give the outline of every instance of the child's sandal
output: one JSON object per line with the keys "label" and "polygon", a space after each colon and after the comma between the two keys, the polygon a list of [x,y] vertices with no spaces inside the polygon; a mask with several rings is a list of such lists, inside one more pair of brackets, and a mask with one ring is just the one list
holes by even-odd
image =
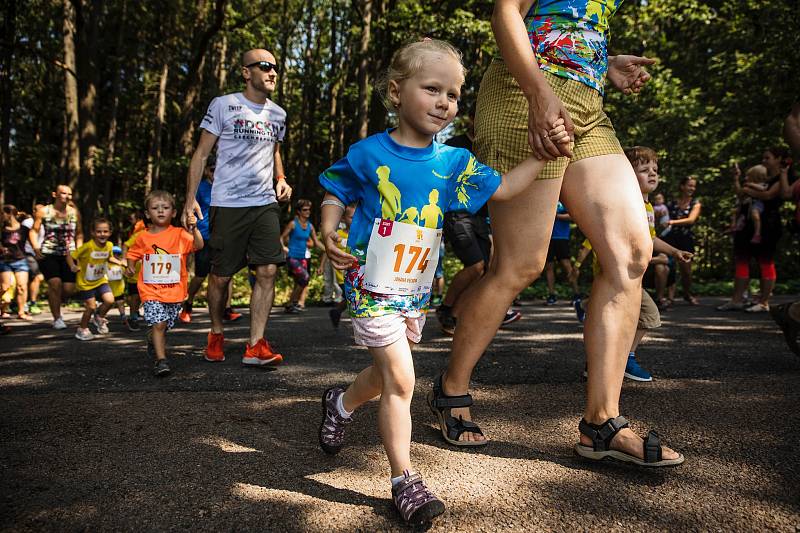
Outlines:
{"label": "child's sandal", "polygon": [[427,395],[427,402],[432,412],[438,420],[443,439],[449,444],[459,447],[473,447],[487,445],[489,440],[473,441],[459,441],[460,436],[467,432],[484,436],[483,433],[477,424],[463,419],[462,417],[456,418],[450,415],[450,409],[468,407],[473,406],[473,400],[470,394],[454,396],[445,395],[442,386],[442,374],[440,374],[434,382],[432,391]]}
{"label": "child's sandal", "polygon": [[580,433],[592,439],[592,446],[583,445],[579,442],[575,447],[576,453],[585,458],[598,461],[608,459],[624,462],[646,467],[662,467],[679,465],[686,460],[681,453],[676,459],[663,459],[660,439],[655,431],[650,431],[643,442],[644,460],[628,453],[610,448],[611,442],[620,430],[630,427],[628,422],[623,416],[618,416],[599,425],[591,424],[582,419],[579,425]]}

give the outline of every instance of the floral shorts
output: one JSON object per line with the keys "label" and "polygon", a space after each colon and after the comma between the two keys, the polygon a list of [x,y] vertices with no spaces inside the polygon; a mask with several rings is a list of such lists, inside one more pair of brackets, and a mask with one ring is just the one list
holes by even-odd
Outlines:
{"label": "floral shorts", "polygon": [[167,303],[156,301],[145,301],[143,304],[143,315],[148,326],[163,322],[167,322],[167,330],[172,329],[182,306],[182,303]]}

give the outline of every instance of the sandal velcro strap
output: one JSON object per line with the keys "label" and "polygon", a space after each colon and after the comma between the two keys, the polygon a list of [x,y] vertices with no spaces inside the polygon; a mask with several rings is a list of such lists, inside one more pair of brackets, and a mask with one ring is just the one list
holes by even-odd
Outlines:
{"label": "sandal velcro strap", "polygon": [[606,420],[603,424],[598,425],[589,423],[583,418],[579,425],[579,431],[584,435],[592,439],[594,451],[606,451],[610,449],[610,444],[614,437],[620,430],[628,427],[630,423],[622,416]]}
{"label": "sandal velcro strap", "polygon": [[470,421],[464,420],[461,416],[457,419],[453,417],[449,417],[446,421],[447,429],[449,438],[455,441],[458,441],[461,435],[466,432],[483,435],[483,434],[478,425]]}
{"label": "sandal velcro strap", "polygon": [[451,396],[444,393],[442,381],[443,381],[443,373],[440,373],[434,381],[433,386],[434,397],[431,403],[433,407],[440,409],[461,408],[473,406],[473,400],[471,394],[457,395]]}
{"label": "sandal velcro strap", "polygon": [[431,402],[433,406],[441,409],[448,408],[456,408],[469,407],[473,405],[473,397],[469,394],[454,396],[446,396],[442,394],[435,397]]}
{"label": "sandal velcro strap", "polygon": [[651,430],[648,435],[643,444],[644,448],[644,458],[646,463],[654,463],[662,460],[662,450],[659,436],[655,431]]}

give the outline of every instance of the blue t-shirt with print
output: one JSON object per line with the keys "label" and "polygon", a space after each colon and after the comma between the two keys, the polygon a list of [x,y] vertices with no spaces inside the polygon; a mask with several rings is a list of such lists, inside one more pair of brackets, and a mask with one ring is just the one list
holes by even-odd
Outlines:
{"label": "blue t-shirt with print", "polygon": [[[556,218],[554,223],[551,240],[568,240],[570,237],[570,221]],[[564,205],[560,202],[558,202],[556,215],[568,214],[568,212]]]}
{"label": "blue t-shirt with print", "polygon": [[196,200],[200,207],[203,218],[197,221],[197,228],[203,238],[204,242],[210,240],[210,210],[212,183],[206,179],[202,179],[199,184],[196,194]]}
{"label": "blue t-shirt with print", "polygon": [[[380,218],[435,229],[441,229],[445,211],[467,211],[474,214],[494,193],[501,183],[501,174],[482,164],[467,149],[451,147],[434,141],[426,148],[414,148],[401,145],[394,141],[388,131],[369,137],[351,146],[347,155],[320,175],[320,183],[329,192],[347,204],[357,203],[348,238],[348,248],[363,268],[367,256],[366,252],[375,219]],[[427,304],[431,293],[413,296],[377,295],[360,289],[362,268],[360,277],[354,268],[346,277],[346,287],[355,293],[349,300],[355,317],[376,316],[399,312],[407,313],[422,310]]]}

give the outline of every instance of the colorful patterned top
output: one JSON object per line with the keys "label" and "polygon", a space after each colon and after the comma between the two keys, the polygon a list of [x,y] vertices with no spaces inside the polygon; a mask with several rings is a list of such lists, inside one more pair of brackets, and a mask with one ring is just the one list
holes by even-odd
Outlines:
{"label": "colorful patterned top", "polygon": [[77,213],[75,209],[68,206],[66,209],[67,213],[66,218],[59,218],[52,204],[45,206],[45,212],[41,224],[45,231],[41,249],[42,254],[47,255],[53,255],[66,256],[68,252],[75,250],[76,246],[75,242],[77,227]]}
{"label": "colorful patterned top", "polygon": [[501,183],[501,174],[479,162],[468,150],[451,147],[435,142],[425,148],[414,148],[401,145],[394,141],[387,131],[367,138],[351,146],[346,156],[324,172],[319,179],[323,187],[346,204],[357,204],[348,237],[348,247],[359,263],[358,268],[352,268],[345,274],[345,294],[349,302],[351,316],[359,318],[399,313],[409,316],[419,316],[428,306],[431,292],[410,296],[390,295],[374,293],[361,289],[368,245],[375,219],[380,218],[435,229],[442,228],[444,213],[450,211],[467,211],[474,214],[492,195]]}
{"label": "colorful patterned top", "polygon": [[585,84],[603,94],[605,78],[607,70],[607,44],[609,36],[609,19],[617,11],[623,0],[537,0],[531,7],[525,19],[530,41],[541,69],[559,76],[575,80]]}

